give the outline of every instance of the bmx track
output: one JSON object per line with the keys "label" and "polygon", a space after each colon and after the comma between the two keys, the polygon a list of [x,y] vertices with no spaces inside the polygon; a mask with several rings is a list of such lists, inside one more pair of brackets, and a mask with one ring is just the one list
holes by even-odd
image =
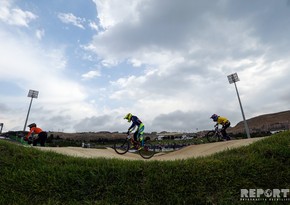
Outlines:
{"label": "bmx track", "polygon": [[[206,156],[229,149],[238,148],[236,147],[246,146],[256,141],[263,139],[264,137],[259,138],[253,138],[247,139],[226,141],[220,142],[195,145],[188,146],[179,150],[173,152],[165,153],[157,153],[154,157],[148,160],[178,160]],[[76,147],[35,147],[38,149],[45,151],[50,151],[66,155],[78,157],[91,158],[107,158],[114,159],[112,158],[127,160],[145,160],[138,154],[129,152],[123,155],[118,154],[111,148],[99,149]]]}

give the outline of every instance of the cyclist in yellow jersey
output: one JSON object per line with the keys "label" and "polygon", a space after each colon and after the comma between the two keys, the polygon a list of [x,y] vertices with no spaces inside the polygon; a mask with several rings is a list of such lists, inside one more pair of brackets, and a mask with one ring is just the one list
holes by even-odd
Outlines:
{"label": "cyclist in yellow jersey", "polygon": [[216,126],[220,125],[218,124],[222,125],[221,133],[222,133],[224,139],[229,140],[230,140],[230,138],[227,133],[226,130],[230,125],[230,121],[226,118],[218,115],[216,114],[214,114],[209,118],[213,119],[214,123],[215,121],[216,123],[215,127]]}

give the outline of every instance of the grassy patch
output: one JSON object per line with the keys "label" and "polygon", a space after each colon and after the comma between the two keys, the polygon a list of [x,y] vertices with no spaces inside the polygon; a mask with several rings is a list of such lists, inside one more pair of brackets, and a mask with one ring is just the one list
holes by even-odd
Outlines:
{"label": "grassy patch", "polygon": [[[285,132],[271,136],[248,146],[222,152],[211,156],[194,159],[170,161],[129,161],[113,159],[88,159],[66,156],[55,153],[45,152],[29,147],[24,147],[5,141],[0,141],[0,204],[133,204],[247,204],[248,202],[240,201],[240,189],[277,189],[290,188],[290,132]],[[282,202],[271,202],[271,204],[279,204]],[[269,202],[262,202],[259,204],[266,204]]]}

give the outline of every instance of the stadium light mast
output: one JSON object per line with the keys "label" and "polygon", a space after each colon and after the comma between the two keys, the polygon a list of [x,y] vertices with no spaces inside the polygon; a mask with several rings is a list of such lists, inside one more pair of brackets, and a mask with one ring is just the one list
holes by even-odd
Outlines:
{"label": "stadium light mast", "polygon": [[0,123],[0,133],[1,135],[4,124],[2,123]]}
{"label": "stadium light mast", "polygon": [[31,97],[30,104],[29,106],[27,115],[24,126],[23,131],[25,131],[27,124],[27,123],[29,116],[30,111],[33,99],[34,98],[38,98],[38,95],[39,91],[31,90],[29,90],[28,95],[27,97]]}
{"label": "stadium light mast", "polygon": [[228,80],[230,84],[234,83],[238,99],[242,115],[244,123],[246,133],[248,138],[250,138],[250,134],[247,122],[245,118],[245,117],[241,101],[239,95],[238,88],[237,90],[236,82],[240,81],[239,80],[237,73],[233,73],[233,74],[227,76]]}

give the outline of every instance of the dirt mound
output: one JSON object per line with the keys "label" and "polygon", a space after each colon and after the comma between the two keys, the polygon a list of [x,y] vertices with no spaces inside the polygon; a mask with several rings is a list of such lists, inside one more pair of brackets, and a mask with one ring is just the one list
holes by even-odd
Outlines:
{"label": "dirt mound", "polygon": [[[289,119],[290,121],[290,110],[288,111],[284,111],[275,113],[267,114],[262,115],[248,119],[247,122],[248,125],[251,133],[254,132],[264,132],[282,130],[289,130],[290,126]],[[245,122],[241,121],[234,127],[229,128],[227,132],[236,133],[244,133],[244,123]]]}
{"label": "dirt mound", "polygon": [[[171,152],[166,154],[162,153],[157,153],[154,157],[148,160],[176,160],[192,158],[196,157],[207,156],[219,152],[229,149],[235,148],[248,145],[254,142],[264,138],[265,137],[259,138],[254,138],[239,140],[234,140],[221,142],[204,144],[198,145],[192,145],[177,151]],[[75,147],[35,147],[44,151],[51,151],[66,155],[78,157],[93,158],[111,158],[109,159],[115,158],[127,160],[144,160],[138,153],[131,153],[129,152],[123,155],[118,154],[111,148],[102,149],[98,149]]]}

